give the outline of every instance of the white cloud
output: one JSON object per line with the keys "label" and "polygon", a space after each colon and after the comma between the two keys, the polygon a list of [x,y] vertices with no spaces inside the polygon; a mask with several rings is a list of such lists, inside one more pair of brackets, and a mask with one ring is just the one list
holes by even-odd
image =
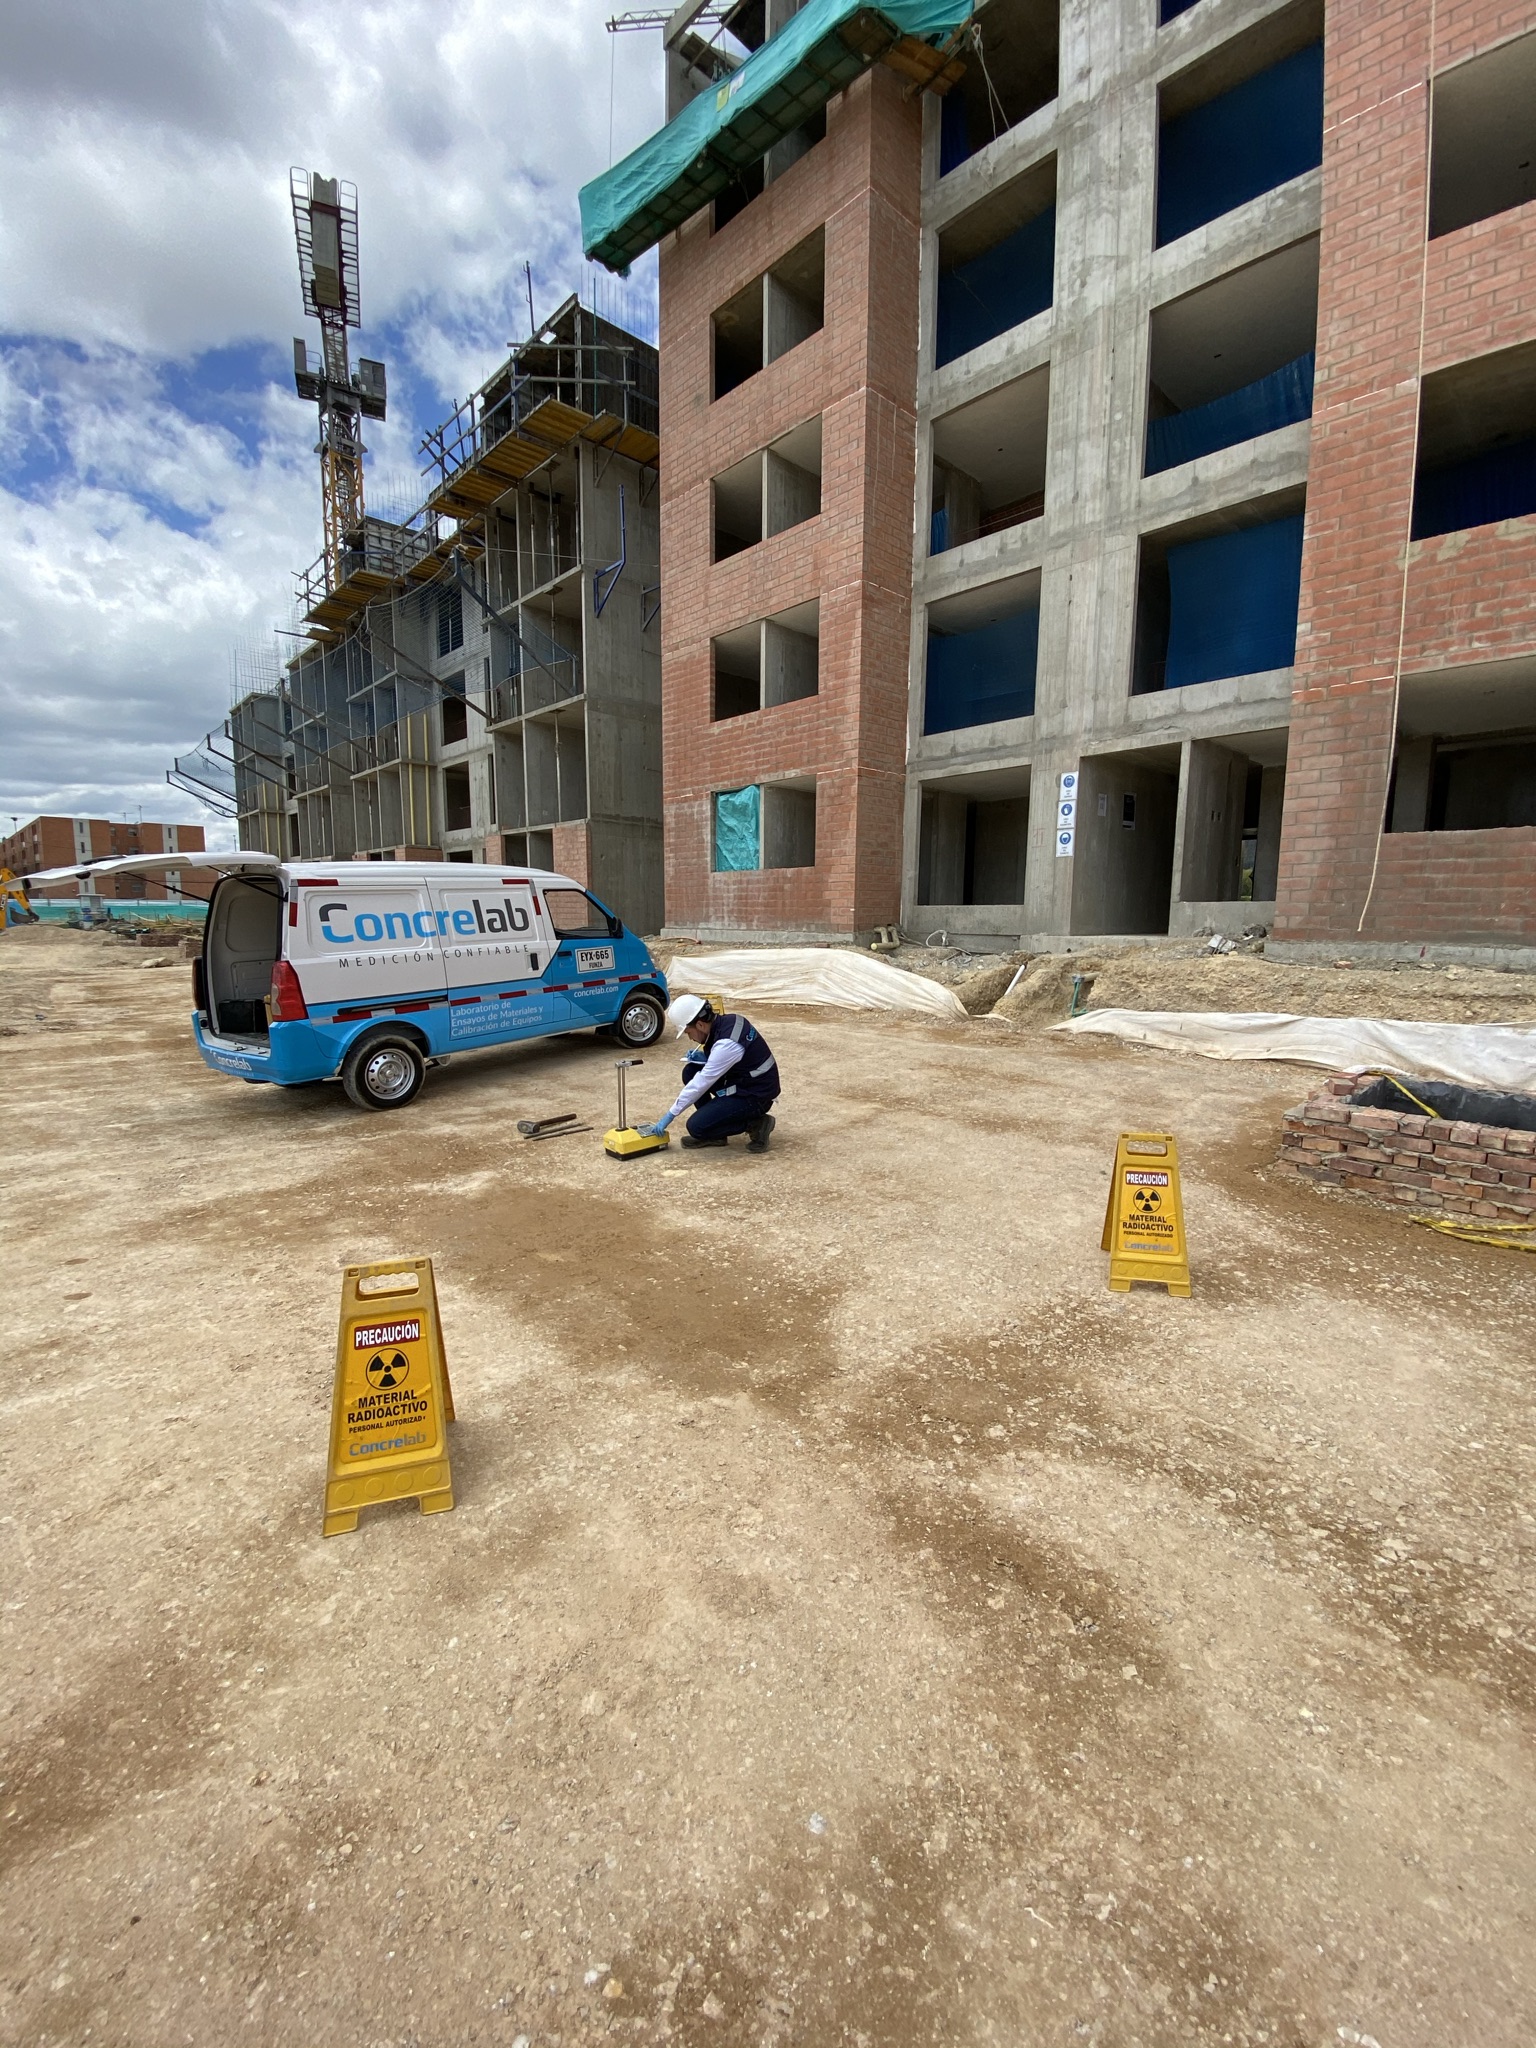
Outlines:
{"label": "white cloud", "polygon": [[162,783],[172,750],[189,745],[228,708],[231,646],[287,618],[293,573],[319,550],[313,416],[286,387],[247,367],[242,385],[215,401],[201,355],[256,343],[276,349],[269,376],[283,375],[289,336],[304,330],[286,187],[290,162],[352,179],[360,193],[365,351],[387,355],[393,417],[368,435],[376,501],[401,511],[416,472],[418,431],[482,378],[526,324],[522,259],[532,260],[540,316],[580,282],[576,187],[608,163],[611,74],[615,156],[634,146],[660,120],[659,40],[604,33],[605,0],[556,7],[534,0],[269,0],[0,1],[0,178],[0,332],[22,338],[0,374],[0,807],[195,814]]}

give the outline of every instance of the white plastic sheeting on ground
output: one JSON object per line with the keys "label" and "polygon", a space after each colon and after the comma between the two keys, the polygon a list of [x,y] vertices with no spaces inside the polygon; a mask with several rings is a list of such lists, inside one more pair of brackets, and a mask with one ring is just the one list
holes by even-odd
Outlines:
{"label": "white plastic sheeting on ground", "polygon": [[666,974],[672,992],[722,993],[731,1001],[818,1005],[867,1010],[903,1011],[944,1019],[965,1019],[966,1013],[958,997],[947,987],[873,957],[841,948],[791,948],[736,950],[675,957]]}
{"label": "white plastic sheeting on ground", "polygon": [[1088,1013],[1054,1028],[1079,1034],[1107,1034],[1130,1042],[1226,1059],[1290,1061],[1335,1069],[1384,1068],[1404,1076],[1417,1075],[1503,1091],[1536,1092],[1536,1027],[1349,1018],[1340,1019],[1264,1013],[1167,1013],[1108,1008]]}

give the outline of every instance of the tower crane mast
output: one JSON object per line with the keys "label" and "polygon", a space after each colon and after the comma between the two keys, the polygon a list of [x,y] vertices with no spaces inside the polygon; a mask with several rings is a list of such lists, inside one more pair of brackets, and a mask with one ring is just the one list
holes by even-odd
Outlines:
{"label": "tower crane mast", "polygon": [[361,357],[355,372],[349,362],[348,329],[361,326],[356,189],[351,183],[295,168],[289,176],[304,309],[321,323],[322,356],[316,365],[303,338],[293,340],[295,384],[299,395],[318,405],[325,562],[331,588],[343,581],[343,550],[360,544],[364,517],[362,418],[386,418],[386,375],[384,363]]}

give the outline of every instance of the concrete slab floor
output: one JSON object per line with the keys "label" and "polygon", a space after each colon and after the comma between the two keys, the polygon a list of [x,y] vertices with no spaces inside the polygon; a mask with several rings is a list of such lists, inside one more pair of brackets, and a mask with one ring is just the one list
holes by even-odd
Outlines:
{"label": "concrete slab floor", "polygon": [[[92,936],[29,931],[0,939],[7,1115],[2,1207],[10,1259],[0,1752],[0,2040],[43,2044],[217,2042],[428,2048],[527,2043],[1174,2044],[1525,2044],[1536,2023],[1530,1367],[1536,1336],[1530,1264],[1296,1186],[1271,1167],[1281,1112],[1314,1078],[965,1025],[762,1012],[788,1082],[774,1148],[608,1162],[596,1136],[523,1146],[514,1119],[572,1109],[602,1127],[614,1096],[609,1049],[576,1039],[455,1062],[405,1113],[368,1117],[329,1087],[284,1094],[207,1075],[188,1043],[186,973]],[[456,1397],[453,1514],[372,1511],[354,1536],[320,1539],[321,1485],[341,1266],[407,1251],[436,1258]],[[1097,1237],[1118,1128],[1168,1127],[1184,1148],[1194,1299],[1109,1296]],[[642,1111],[671,1094],[671,1051],[631,1077]]]}

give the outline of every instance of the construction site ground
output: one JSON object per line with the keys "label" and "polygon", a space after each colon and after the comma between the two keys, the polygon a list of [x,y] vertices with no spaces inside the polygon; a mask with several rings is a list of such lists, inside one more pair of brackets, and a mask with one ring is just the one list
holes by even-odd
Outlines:
{"label": "construction site ground", "polygon": [[[607,1160],[613,1048],[576,1037],[455,1060],[406,1112],[370,1117],[329,1085],[284,1093],[207,1074],[190,1044],[187,968],[105,937],[46,928],[0,937],[8,1317],[0,1705],[0,2039],[7,2043],[549,2048],[598,2040],[903,2048],[1279,2044],[1279,2048],[1525,2048],[1536,2032],[1532,1370],[1536,1305],[1529,1257],[1445,1240],[1364,1203],[1300,1186],[1273,1165],[1282,1110],[1311,1092],[1311,1070],[1195,1061],[983,1019],[945,1024],[807,1010],[759,1013],[787,1079],[773,1148]],[[456,1400],[453,1513],[371,1510],[355,1534],[321,1540],[320,1509],[342,1267],[423,1252],[435,1258]],[[1172,1130],[1183,1156],[1194,1296],[1110,1295],[1098,1237],[1117,1132]],[[631,1106],[659,1110],[675,1086],[670,1047],[633,1075]],[[596,1132],[527,1145],[515,1120],[571,1110]]]}

